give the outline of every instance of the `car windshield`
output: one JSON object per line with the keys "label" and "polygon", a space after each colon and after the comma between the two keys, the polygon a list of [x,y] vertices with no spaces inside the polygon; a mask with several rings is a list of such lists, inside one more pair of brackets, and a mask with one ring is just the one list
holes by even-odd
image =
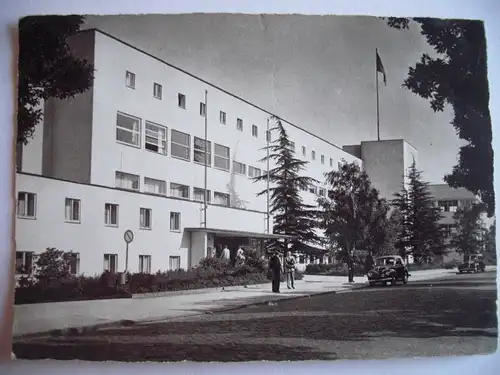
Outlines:
{"label": "car windshield", "polygon": [[395,263],[395,258],[378,258],[376,262],[376,265],[379,266],[385,266],[394,265]]}

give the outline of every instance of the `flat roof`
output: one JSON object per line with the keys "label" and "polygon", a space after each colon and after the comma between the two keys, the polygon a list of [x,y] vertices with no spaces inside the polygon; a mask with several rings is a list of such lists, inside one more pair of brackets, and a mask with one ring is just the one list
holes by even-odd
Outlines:
{"label": "flat roof", "polygon": [[213,228],[203,228],[190,227],[188,228],[184,228],[185,231],[190,232],[202,232],[213,233],[222,237],[247,237],[261,239],[293,239],[293,236],[286,235],[272,234],[254,232],[231,230],[227,229]]}

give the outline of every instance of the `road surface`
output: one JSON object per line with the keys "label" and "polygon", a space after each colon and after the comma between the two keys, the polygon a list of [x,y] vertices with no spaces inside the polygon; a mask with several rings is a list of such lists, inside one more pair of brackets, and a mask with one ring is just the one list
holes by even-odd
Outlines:
{"label": "road surface", "polygon": [[131,361],[231,361],[296,360],[374,359],[404,357],[486,354],[494,352],[497,346],[496,287],[496,271],[478,274],[454,275],[439,280],[410,282],[406,285],[370,287],[339,294],[330,294],[243,308],[235,311],[180,318],[161,323],[149,324],[134,324],[130,326],[102,329],[72,336],[36,338],[19,340],[13,345],[17,358],[36,359],[48,358],[65,359]]}

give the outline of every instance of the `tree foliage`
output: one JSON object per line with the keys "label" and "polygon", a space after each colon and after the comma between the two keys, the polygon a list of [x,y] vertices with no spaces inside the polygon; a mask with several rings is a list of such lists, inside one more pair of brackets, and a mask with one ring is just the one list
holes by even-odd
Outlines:
{"label": "tree foliage", "polygon": [[19,21],[19,38],[18,117],[17,144],[27,144],[33,136],[36,125],[41,121],[43,112],[40,107],[44,100],[51,98],[66,99],[73,97],[88,90],[92,86],[94,66],[86,60],[74,57],[67,42],[68,37],[78,32],[85,21],[83,16],[28,16]]}
{"label": "tree foliage", "polygon": [[71,266],[75,259],[76,254],[59,250],[55,248],[47,248],[43,253],[39,254],[35,263],[36,274],[35,275],[36,279],[42,284],[47,285],[53,282],[67,279],[72,277]]}
{"label": "tree foliage", "polygon": [[482,204],[475,204],[468,207],[459,207],[453,216],[456,224],[456,229],[452,236],[450,243],[460,254],[466,255],[478,253],[483,249],[485,231],[484,223],[481,217],[484,211],[484,208]]}
{"label": "tree foliage", "polygon": [[400,222],[399,226],[400,230],[396,246],[401,256],[405,257],[410,254],[418,261],[425,259],[433,255],[442,255],[445,251],[444,238],[444,234],[439,224],[441,217],[440,209],[435,206],[429,188],[429,184],[421,179],[421,172],[417,170],[415,162],[413,162],[409,169],[407,177],[408,181],[408,187],[403,186],[400,192],[395,194],[395,198],[392,202],[393,207],[397,210]]}
{"label": "tree foliage", "polygon": [[493,162],[492,129],[489,107],[489,92],[487,75],[486,42],[484,27],[481,21],[425,18],[387,18],[388,26],[399,29],[409,29],[413,21],[420,26],[421,33],[438,54],[436,58],[424,53],[414,67],[409,68],[408,76],[402,86],[430,102],[431,108],[435,111],[443,111],[446,105],[451,105],[454,112],[453,125],[459,137],[467,142],[459,151],[458,163],[449,174],[444,177],[445,182],[452,187],[463,187],[480,196],[486,207],[490,218],[494,213]]}
{"label": "tree foliage", "polygon": [[389,206],[384,199],[379,198],[379,192],[372,186],[368,176],[356,163],[348,163],[344,160],[338,164],[338,169],[325,174],[328,191],[328,197],[318,197],[319,213],[319,227],[324,230],[325,236],[330,245],[340,249],[341,254],[346,256],[352,249],[366,250],[373,255],[380,254],[391,240],[391,228],[388,217]]}
{"label": "tree foliage", "polygon": [[486,256],[494,263],[492,264],[496,264],[497,257],[496,250],[496,221],[487,229],[485,239],[485,256]]}
{"label": "tree foliage", "polygon": [[[269,129],[271,133],[276,132],[278,137],[263,149],[269,152],[269,156],[262,158],[259,162],[273,162],[276,167],[269,169],[270,214],[274,217],[273,233],[277,234],[294,236],[294,240],[287,241],[290,251],[303,251],[312,250],[315,244],[319,244],[320,240],[314,229],[316,225],[315,220],[316,207],[304,203],[300,195],[300,190],[307,190],[309,186],[317,181],[309,177],[301,176],[308,162],[295,158],[295,152],[291,145],[288,135],[279,118],[273,116],[271,120],[275,121],[275,127]],[[283,241],[273,240],[268,242],[268,246],[277,249],[285,250]],[[267,181],[267,174],[252,178],[253,182],[263,182]],[[260,196],[267,194],[267,188],[256,194]]]}

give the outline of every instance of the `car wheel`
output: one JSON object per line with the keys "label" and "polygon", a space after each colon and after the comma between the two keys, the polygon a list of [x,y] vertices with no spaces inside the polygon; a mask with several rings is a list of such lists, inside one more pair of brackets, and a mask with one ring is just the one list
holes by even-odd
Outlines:
{"label": "car wheel", "polygon": [[376,284],[373,282],[369,282],[369,286],[372,287]]}
{"label": "car wheel", "polygon": [[459,273],[462,274],[464,272],[461,270],[459,270]]}
{"label": "car wheel", "polygon": [[405,275],[403,279],[403,283],[406,284],[408,283],[408,275]]}

